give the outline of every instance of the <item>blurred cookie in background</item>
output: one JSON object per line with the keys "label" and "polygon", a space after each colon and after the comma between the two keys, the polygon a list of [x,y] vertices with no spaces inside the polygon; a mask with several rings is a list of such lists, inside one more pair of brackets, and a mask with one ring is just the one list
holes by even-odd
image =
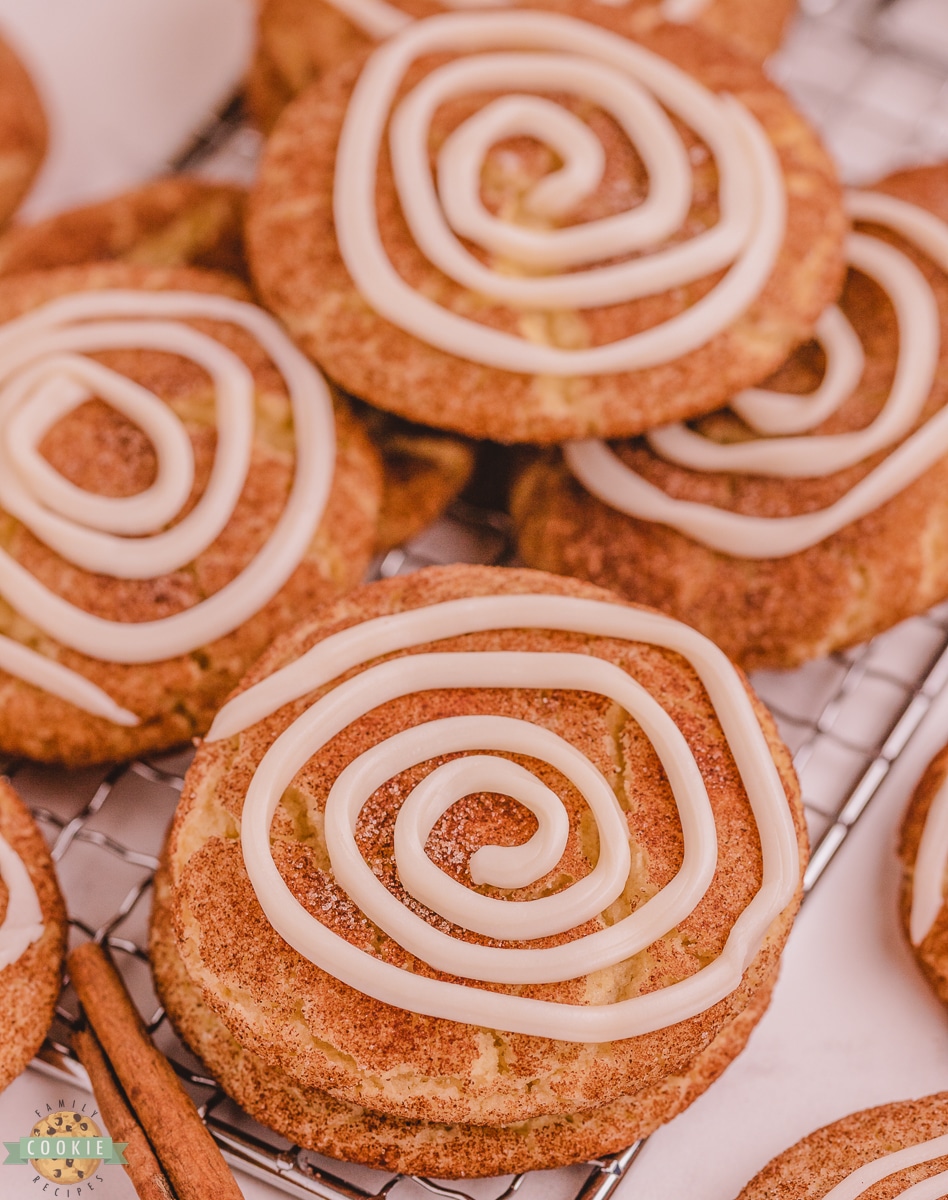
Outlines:
{"label": "blurred cookie in background", "polygon": [[13,226],[0,237],[0,276],[97,261],[116,261],[155,267],[199,266],[247,277],[242,236],[245,191],[237,186],[180,176],[159,179],[100,202],[65,211],[37,223]]}
{"label": "blurred cookie in background", "polygon": [[34,85],[22,63],[7,42],[0,38],[0,226],[12,215],[25,195],[43,160],[47,146],[47,124],[42,105]]}

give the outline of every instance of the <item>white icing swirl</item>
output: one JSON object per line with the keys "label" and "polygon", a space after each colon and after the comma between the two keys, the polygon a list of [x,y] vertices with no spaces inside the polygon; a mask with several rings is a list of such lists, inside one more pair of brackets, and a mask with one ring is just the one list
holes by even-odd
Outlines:
{"label": "white icing swirl", "polygon": [[[240,820],[245,867],[264,912],[281,936],[305,957],[367,995],[419,1013],[501,1029],[572,1041],[604,1042],[665,1027],[706,1010],[736,987],[774,919],[792,899],[800,878],[797,839],[784,790],[746,689],[725,655],[698,632],[658,614],[600,601],[544,595],[505,595],[455,600],[370,620],[328,637],[291,664],[225,704],[211,728],[209,741],[231,736],[358,666],[365,669],[329,690],[286,729],[267,751],[248,788]],[[657,992],[608,1005],[554,1003],[421,977],[363,952],[310,916],[289,891],[272,858],[269,829],[280,798],[298,770],[337,733],[385,701],[431,689],[463,687],[567,688],[607,695],[639,724],[655,747],[675,795],[684,838],[684,860],[674,880],[630,915],[575,941],[549,948],[477,946],[442,933],[398,903],[361,858],[354,837],[359,812],[374,790],[408,767],[442,754],[468,753],[434,770],[407,798],[396,820],[395,847],[399,877],[409,893],[446,918],[494,939],[529,939],[567,932],[601,913],[626,887],[631,863],[627,821],[606,778],[560,736],[524,720],[484,715],[429,720],[384,740],[355,759],[335,780],[326,803],[325,836],[335,878],[371,920],[404,947],[437,969],[468,979],[506,983],[543,983],[574,978],[622,962],[670,932],[692,912],[710,884],[717,862],[717,839],[707,791],[690,748],[670,717],[626,671],[592,654],[547,652],[422,652],[367,666],[377,658],[466,633],[509,628],[558,630],[645,642],[677,651],[689,659],[710,696],[746,788],[759,832],[763,859],[761,888],[733,925],[721,955],[694,975]],[[556,865],[567,830],[558,799],[534,777],[496,753],[522,754],[550,763],[576,786],[595,817],[601,854],[592,873],[564,892],[525,902],[490,899],[449,880],[423,854],[427,836],[442,813],[462,795],[489,790],[516,797],[538,815],[539,830],[523,847],[483,849],[472,860],[472,877],[504,887],[525,886]]]}
{"label": "white icing swirl", "polygon": [[[865,1164],[853,1172],[824,1195],[823,1200],[858,1200],[870,1187],[900,1171],[926,1163],[948,1154],[948,1134],[880,1157]],[[918,1182],[897,1193],[898,1200],[940,1200],[948,1194],[948,1170]]]}
{"label": "white icing swirl", "polygon": [[[234,630],[267,604],[299,565],[321,519],[332,480],[335,439],[331,398],[323,379],[269,316],[248,303],[204,293],[111,290],[64,296],[7,323],[0,331],[0,505],[66,560],[83,569],[125,579],[151,579],[193,562],[223,531],[242,492],[250,462],[254,425],[254,378],[243,360],[220,341],[182,322],[194,319],[227,322],[252,334],[284,378],[290,398],[296,449],[295,473],[289,497],[266,544],[238,576],[210,597],[168,618],[143,622],[114,622],[83,611],[30,575],[12,556],[0,549],[0,596],[53,639],[88,656],[113,663],[150,663],[190,652]],[[54,471],[36,447],[54,422],[94,395],[107,402],[142,428],[153,444],[158,464],[156,481],[145,491],[125,499],[84,493]],[[86,355],[118,348],[159,350],[191,360],[206,371],[213,386],[218,420],[215,460],[206,488],[192,510],[169,526],[190,497],[194,474],[193,451],[182,421],[158,396]],[[134,725],[139,720],[79,674],[9,638],[0,638],[0,668],[117,724]]]}
{"label": "white icing swirl", "polygon": [[31,944],[35,943],[42,935],[44,930],[44,920],[39,900],[34,884],[22,859],[4,838],[0,835],[0,875],[8,891],[7,907],[3,922],[0,926],[0,970],[16,962]]}
{"label": "white icing swirl", "polygon": [[[763,559],[784,557],[809,548],[883,505],[948,453],[948,409],[943,409],[907,438],[919,418],[935,380],[940,350],[940,315],[934,294],[920,270],[901,252],[877,238],[860,233],[849,237],[846,250],[851,266],[874,279],[890,297],[895,311],[900,344],[892,387],[880,414],[864,429],[836,435],[801,436],[827,418],[847,400],[861,380],[864,363],[862,348],[841,311],[832,307],[822,317],[815,334],[827,353],[827,370],[819,389],[806,398],[754,389],[741,393],[731,404],[753,431],[764,436],[736,444],[718,444],[678,423],[646,434],[649,445],[660,457],[698,471],[739,472],[781,478],[814,478],[841,471],[905,439],[876,467],[832,505],[814,512],[783,518],[754,517],[671,497],[626,465],[607,444],[597,441],[576,442],[564,448],[565,461],[586,489],[610,506],[636,518],[664,523],[709,547],[737,557]],[[880,193],[850,193],[847,204],[854,218],[891,227],[930,256],[941,269],[948,272],[948,226],[922,209]]]}
{"label": "white icing swirl", "polygon": [[[367,60],[351,98],[337,151],[333,214],[341,255],[359,292],[378,313],[413,336],[462,358],[515,372],[561,376],[623,372],[669,362],[703,345],[737,319],[754,302],[771,273],[785,235],[785,184],[773,147],[753,116],[733,98],[714,94],[667,60],[605,29],[559,14],[530,12],[446,14],[408,25]],[[392,107],[389,142],[398,201],[417,245],[428,260],[456,283],[497,303],[521,310],[590,309],[668,291],[725,270],[723,277],[704,297],[664,323],[604,345],[573,350],[542,344],[476,322],[417,292],[401,277],[386,254],[375,211],[377,162]],[[650,193],[641,206],[578,226],[542,229],[509,223],[487,211],[480,197],[481,168],[490,147],[500,139],[523,133],[552,147],[564,165],[540,181],[523,200],[533,219],[563,219],[600,184],[604,166],[602,144],[584,121],[537,92],[563,93],[595,104],[614,118],[640,153],[650,178]],[[682,228],[691,205],[691,172],[686,150],[665,109],[693,129],[713,154],[719,177],[720,221],[689,241],[656,249]],[[428,163],[429,128],[437,108],[450,99],[484,91],[509,91],[513,79],[518,90],[488,103],[453,131],[439,151],[435,182]],[[406,73],[421,56],[445,52],[464,54],[435,69],[398,101],[396,97]],[[496,266],[484,263],[461,239],[474,243]]]}
{"label": "white icing swirl", "polygon": [[918,946],[931,930],[944,903],[944,880],[948,858],[948,778],[938,790],[928,810],[913,869],[909,932],[912,944]]}

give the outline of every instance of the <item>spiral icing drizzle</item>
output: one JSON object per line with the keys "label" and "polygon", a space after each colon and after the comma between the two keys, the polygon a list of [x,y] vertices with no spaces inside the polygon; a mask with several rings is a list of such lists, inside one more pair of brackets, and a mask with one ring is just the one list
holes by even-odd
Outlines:
{"label": "spiral icing drizzle", "polygon": [[[324,639],[294,662],[225,704],[211,728],[209,741],[231,736],[358,666],[364,670],[334,687],[288,727],[266,752],[248,788],[240,822],[245,866],[264,913],[283,938],[301,954],[361,992],[391,1004],[427,1015],[570,1041],[602,1042],[655,1030],[704,1011],[736,988],[772,922],[794,896],[800,872],[796,834],[784,790],[747,692],[724,654],[694,630],[661,615],[600,601],[548,595],[505,595],[453,600],[364,622]],[[608,696],[639,724],[655,747],[674,793],[684,836],[684,859],[678,874],[663,890],[629,916],[580,939],[550,948],[482,946],[451,938],[400,905],[361,858],[354,836],[359,812],[374,791],[397,773],[435,756],[461,752],[467,755],[434,769],[408,796],[395,821],[395,850],[399,877],[409,893],[448,920],[497,940],[528,940],[565,932],[596,916],[624,892],[631,864],[627,822],[609,782],[577,749],[550,731],[518,718],[463,715],[429,721],[389,737],[361,755],[342,771],[330,790],[325,811],[325,836],[335,878],[371,920],[402,946],[438,970],[482,982],[525,984],[569,980],[626,960],[668,933],[692,912],[711,882],[718,861],[715,827],[704,781],[687,742],[663,708],[624,670],[591,654],[554,652],[422,652],[367,666],[376,658],[457,635],[510,628],[555,630],[648,642],[684,654],[704,684],[736,760],[759,830],[763,861],[762,887],[733,925],[722,953],[711,965],[658,992],[607,1005],[578,1006],[488,991],[412,974],[358,949],[313,918],[293,897],[272,859],[269,828],[282,795],[299,769],[337,733],[386,701],[434,688],[572,688]],[[566,840],[565,813],[556,794],[501,753],[526,755],[550,763],[577,787],[592,812],[599,831],[600,858],[590,874],[565,891],[522,903],[485,897],[448,878],[424,854],[425,841],[440,816],[460,797],[483,790],[513,796],[537,815],[539,829],[522,847],[483,847],[470,861],[473,880],[508,888],[533,883],[556,865]]]}
{"label": "spiral icing drizzle", "polygon": [[[273,319],[254,306],[225,297],[200,293],[109,290],[64,296],[4,325],[0,332],[0,506],[64,559],[85,570],[125,579],[151,579],[191,563],[224,529],[242,492],[250,462],[254,431],[254,378],[240,357],[209,335],[183,322],[200,319],[231,323],[251,333],[283,376],[291,401],[296,450],[294,479],[286,504],[266,544],[236,578],[199,604],[161,620],[124,623],[93,616],[43,585],[0,549],[0,596],[56,641],[94,658],[115,663],[154,662],[190,652],[234,630],[268,603],[299,565],[319,523],[331,485],[335,447],[332,403],[322,377],[292,344]],[[61,417],[95,395],[134,421],[150,438],[158,460],[157,478],[145,492],[117,499],[84,492],[54,471],[37,449],[45,433]],[[194,476],[193,450],[183,423],[158,396],[87,355],[118,348],[159,350],[189,359],[206,371],[213,385],[218,419],[215,461],[205,490],[193,508],[171,525],[190,497]],[[0,668],[86,710],[124,726],[139,720],[81,675],[11,639],[0,636]]]}
{"label": "spiral icing drizzle", "polygon": [[[823,1200],[856,1200],[875,1184],[900,1171],[933,1161],[948,1154],[948,1134],[880,1157],[860,1167],[825,1194]],[[899,1200],[941,1200],[948,1192],[948,1171],[944,1171],[891,1194]]]}
{"label": "spiral icing drizzle", "polygon": [[8,891],[7,907],[3,922],[0,926],[0,970],[18,960],[30,945],[37,941],[43,934],[44,924],[40,903],[32,880],[22,859],[4,838],[0,835],[0,876]]}
{"label": "spiral icing drizzle", "polygon": [[[515,372],[558,376],[622,373],[672,361],[710,341],[752,305],[771,273],[784,238],[786,203],[783,176],[772,145],[753,116],[733,98],[717,96],[668,61],[619,35],[574,18],[551,13],[494,11],[437,16],[407,26],[375,51],[363,68],[348,107],[337,153],[333,212],[340,252],[357,289],[376,312],[426,343],[464,359]],[[459,285],[492,301],[522,311],[598,308],[668,291],[724,270],[723,278],[702,298],[664,323],[610,343],[575,350],[540,343],[470,320],[410,287],[390,262],[379,231],[375,198],[378,155],[387,127],[397,198],[416,245],[428,261]],[[585,121],[541,93],[563,93],[594,104],[611,116],[638,149],[651,186],[646,201],[632,209],[579,225],[556,226],[601,182],[605,164],[602,144]],[[514,135],[527,135],[551,147],[564,165],[540,180],[523,199],[533,225],[517,225],[489,212],[480,197],[481,169],[492,145]],[[709,148],[718,171],[720,220],[689,241],[663,246],[682,229],[692,203],[692,174],[687,151],[668,114],[683,120]],[[436,180],[428,164],[429,129],[439,107],[450,99],[486,91],[510,92],[487,103],[448,135],[438,153]],[[459,55],[437,67],[398,101],[402,80],[419,57],[441,53]],[[496,266],[483,262],[460,239],[474,243]]]}
{"label": "spiral icing drizzle", "polygon": [[[890,392],[879,415],[862,430],[829,436],[806,435],[848,400],[861,379],[864,362],[862,344],[838,307],[826,310],[815,332],[826,353],[827,367],[821,386],[806,398],[753,389],[740,393],[730,405],[759,438],[728,445],[713,442],[679,423],[644,435],[653,451],[662,458],[698,471],[746,473],[781,478],[813,478],[841,471],[905,439],[875,468],[834,504],[811,513],[781,518],[754,517],[670,497],[629,467],[602,441],[575,442],[563,449],[567,465],[587,490],[610,506],[633,517],[663,523],[712,548],[741,558],[781,558],[814,545],[887,502],[948,453],[948,408],[943,409],[910,435],[934,385],[940,350],[940,316],[934,292],[915,264],[904,254],[877,238],[856,232],[848,237],[847,252],[850,265],[874,279],[889,296],[895,310],[899,339],[898,361]],[[881,193],[853,192],[847,198],[852,218],[891,228],[916,246],[948,274],[948,225],[921,208]]]}

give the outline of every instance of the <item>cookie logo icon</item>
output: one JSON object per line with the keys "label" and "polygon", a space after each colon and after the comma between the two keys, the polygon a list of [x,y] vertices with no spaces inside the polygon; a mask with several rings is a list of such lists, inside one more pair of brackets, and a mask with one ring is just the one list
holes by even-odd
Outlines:
{"label": "cookie logo icon", "polygon": [[39,1109],[34,1110],[36,1120],[28,1136],[3,1143],[8,1153],[2,1165],[29,1165],[36,1172],[33,1182],[45,1190],[52,1184],[58,1185],[54,1193],[63,1200],[77,1200],[93,1188],[92,1179],[101,1182],[103,1177],[97,1173],[102,1166],[127,1165],[123,1153],[128,1143],[114,1141],[101,1130],[95,1119],[99,1113],[89,1102],[74,1098],[70,1105],[61,1097],[57,1104],[45,1104],[45,1114]]}
{"label": "cookie logo icon", "polygon": [[35,1140],[39,1154],[44,1154],[51,1150],[57,1152],[65,1146],[67,1153],[65,1157],[36,1157],[29,1160],[38,1173],[47,1179],[58,1183],[71,1184],[78,1183],[92,1176],[102,1162],[102,1158],[81,1158],[69,1156],[68,1151],[82,1148],[89,1141],[103,1141],[101,1131],[92,1119],[75,1110],[65,1109],[50,1114],[36,1123],[31,1130],[31,1140]]}

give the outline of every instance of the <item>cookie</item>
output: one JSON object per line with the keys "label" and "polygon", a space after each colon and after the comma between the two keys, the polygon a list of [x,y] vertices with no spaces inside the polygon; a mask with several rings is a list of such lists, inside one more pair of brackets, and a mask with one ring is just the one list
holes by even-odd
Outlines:
{"label": "cookie", "polygon": [[7,1086],[27,1065],[41,1045],[52,1021],[60,988],[66,936],[66,913],[47,846],[31,815],[7,780],[0,778],[0,1031],[0,1090]]}
{"label": "cookie", "polygon": [[170,904],[178,953],[205,1003],[244,1048],[299,1086],[398,1120],[496,1127],[596,1110],[688,1074],[703,1050],[724,1034],[770,983],[798,898],[805,844],[797,784],[772,724],[723,655],[693,631],[583,584],[534,572],[453,565],[358,588],[274,644],[219,715],[190,770],[169,839]]}
{"label": "cookie", "polygon": [[[457,13],[412,23],[365,58],[334,70],[287,108],[268,142],[249,208],[248,251],[254,279],[267,304],[334,381],[351,394],[414,421],[502,442],[554,442],[596,436],[622,436],[717,408],[740,388],[759,382],[811,333],[814,321],[839,290],[846,219],[832,165],[815,135],[755,65],[687,27],[662,26],[629,42],[630,13],[578,2],[568,12],[529,10]],[[520,101],[496,93],[497,80],[516,76]],[[392,160],[385,125],[393,112],[399,113]]]}
{"label": "cookie", "polygon": [[71,764],[117,759],[181,744],[206,729],[220,702],[263,648],[300,614],[358,582],[372,553],[380,492],[380,466],[361,429],[341,406],[335,411],[323,380],[270,317],[251,304],[238,281],[208,272],[102,264],[17,276],[0,284],[0,336],[6,367],[0,387],[10,408],[2,429],[0,617],[0,745],[5,753]]}
{"label": "cookie", "polygon": [[868,638],[948,596],[948,532],[943,501],[948,472],[948,166],[906,172],[848,198],[858,228],[849,241],[850,272],[839,307],[826,312],[815,342],[803,347],[763,389],[739,395],[730,408],[698,423],[655,431],[636,441],[571,447],[527,466],[514,487],[512,504],[521,555],[531,565],[590,579],[642,603],[654,605],[701,629],[745,668],[790,667]]}
{"label": "cookie", "polygon": [[[461,7],[432,0],[372,0],[358,8],[325,0],[262,0],[258,9],[256,50],[247,81],[247,99],[252,116],[264,130],[270,131],[283,107],[306,87],[352,55],[364,51],[402,26],[405,18],[416,19]],[[778,47],[787,23],[796,6],[794,0],[711,0],[632,0],[626,4],[633,33],[652,28],[663,19],[693,24],[760,62]]]}
{"label": "cookie", "polygon": [[117,261],[157,267],[198,266],[246,276],[242,244],[242,230],[245,190],[236,186],[183,177],[164,178],[97,203],[76,208],[31,225],[14,226],[0,238],[0,277],[96,261]]}
{"label": "cookie", "polygon": [[375,548],[377,553],[383,553],[409,540],[436,520],[462,492],[473,476],[477,460],[477,446],[468,440],[409,422],[354,401],[355,415],[363,424],[381,456],[384,472],[384,485]]}
{"label": "cookie", "polygon": [[796,1200],[803,1195],[809,1200],[854,1200],[908,1196],[935,1199],[948,1194],[948,1093],[941,1093],[917,1100],[892,1103],[855,1113],[814,1132],[773,1160],[743,1189],[738,1200]]}
{"label": "cookie", "polygon": [[948,785],[948,746],[937,754],[928,766],[915,790],[903,820],[899,848],[903,869],[900,909],[903,927],[921,969],[940,999],[948,1005],[948,907],[944,902],[943,883],[948,855]]}
{"label": "cookie", "polygon": [[177,1032],[228,1094],[256,1119],[305,1149],[381,1169],[444,1178],[459,1178],[524,1171],[539,1166],[556,1167],[621,1150],[677,1115],[713,1083],[742,1049],[769,1002],[773,981],[764,982],[749,1003],[684,1070],[635,1096],[622,1098],[601,1108],[562,1116],[543,1116],[508,1126],[448,1125],[388,1117],[330,1096],[327,1092],[299,1086],[283,1072],[242,1047],[214,1011],[203,1002],[200,990],[189,978],[174,940],[167,870],[156,875],[149,954],[161,1001]]}
{"label": "cookie", "polygon": [[47,144],[47,125],[42,105],[30,77],[10,46],[0,38],[0,226],[13,214],[32,182],[44,157]]}

